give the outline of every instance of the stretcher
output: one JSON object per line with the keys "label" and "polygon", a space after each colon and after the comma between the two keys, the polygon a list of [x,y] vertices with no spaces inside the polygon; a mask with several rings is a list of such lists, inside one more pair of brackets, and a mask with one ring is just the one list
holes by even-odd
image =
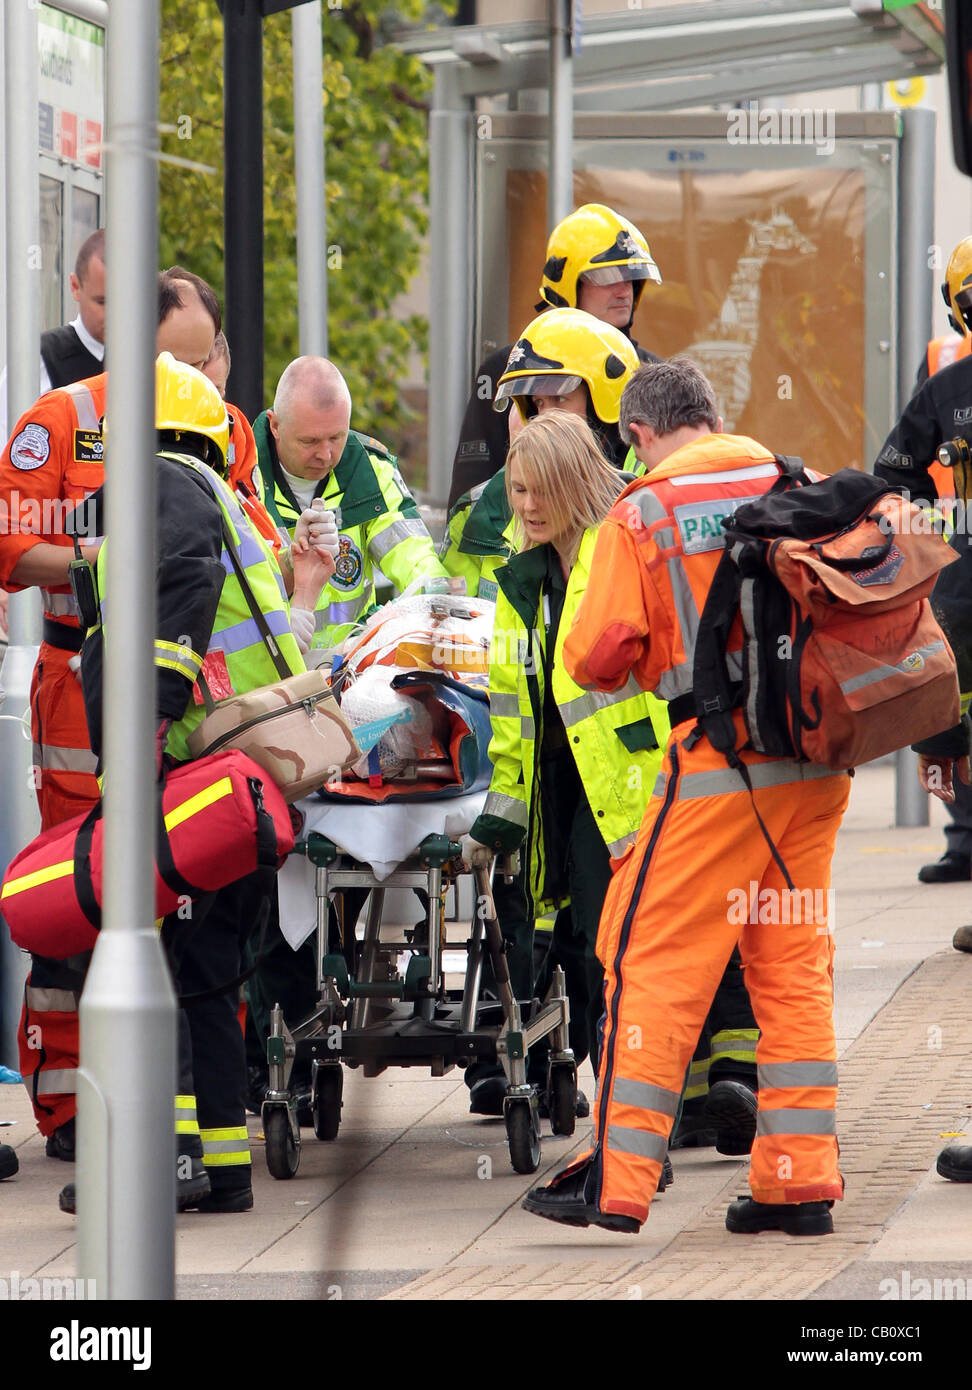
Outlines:
{"label": "stretcher", "polygon": [[[304,803],[305,829],[280,877],[281,928],[293,947],[313,932],[316,941],[317,1005],[309,1018],[285,1019],[279,1004],[274,1008],[268,1045],[269,1085],[262,1111],[268,1169],[274,1178],[289,1179],[297,1172],[301,1152],[300,1099],[289,1086],[295,1063],[311,1064],[310,1118],[318,1140],[336,1140],[342,1117],[344,1068],[359,1068],[370,1078],[390,1067],[428,1067],[436,1077],[456,1066],[500,1061],[509,1084],[503,1110],[511,1163],[517,1173],[535,1173],[541,1159],[538,1090],[526,1080],[529,1048],[550,1035],[547,1087],[551,1129],[557,1135],[574,1132],[578,1071],[568,1040],[569,1009],[563,971],[557,967],[545,1001],[514,999],[491,889],[493,867],[474,870],[474,896],[461,991],[447,988],[445,899],[447,892],[466,872],[457,838],[470,826],[482,804],[482,793],[440,801],[353,807],[320,800]],[[388,888],[421,889],[427,896],[426,919],[410,929],[382,922]],[[353,889],[369,891],[362,937],[329,906],[333,898]],[[481,997],[485,961],[492,967],[496,1001]],[[409,844],[397,865],[382,857]],[[445,826],[436,833],[427,827],[438,816]]]}

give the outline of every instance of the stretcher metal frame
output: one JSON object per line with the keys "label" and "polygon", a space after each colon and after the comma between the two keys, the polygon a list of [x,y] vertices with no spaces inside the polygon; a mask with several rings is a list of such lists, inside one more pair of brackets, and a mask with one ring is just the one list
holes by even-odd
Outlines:
{"label": "stretcher metal frame", "polygon": [[[299,1166],[302,1118],[311,1123],[319,1140],[335,1140],[341,1121],[344,1066],[363,1068],[366,1076],[377,1076],[389,1066],[429,1066],[433,1076],[442,1076],[454,1066],[499,1060],[508,1078],[504,1117],[512,1166],[519,1173],[535,1173],[540,1161],[540,1120],[537,1088],[526,1079],[529,1049],[543,1037],[551,1036],[546,1089],[553,1134],[574,1133],[578,1069],[568,1039],[569,1007],[563,970],[557,966],[545,1001],[517,1001],[513,993],[491,889],[492,866],[473,869],[477,899],[466,945],[467,961],[461,1000],[447,998],[443,960],[445,891],[465,869],[460,845],[443,835],[427,835],[413,855],[380,883],[370,868],[346,855],[326,836],[313,831],[294,848],[314,865],[317,908],[317,1005],[312,1015],[290,1028],[278,1003],[273,1009],[268,1043],[269,1087],[262,1108],[268,1170],[278,1180],[293,1177]],[[351,979],[344,954],[328,953],[330,895],[347,888],[366,888],[370,894],[356,977]],[[424,888],[428,895],[427,921],[395,941],[382,941],[379,932],[387,887]],[[290,1088],[292,1068],[297,1060],[311,1062],[311,1100],[309,1117]],[[483,964],[489,956],[500,1002],[480,1001]],[[395,962],[403,952],[412,953],[403,979]],[[501,1026],[487,1020],[500,1010]]]}

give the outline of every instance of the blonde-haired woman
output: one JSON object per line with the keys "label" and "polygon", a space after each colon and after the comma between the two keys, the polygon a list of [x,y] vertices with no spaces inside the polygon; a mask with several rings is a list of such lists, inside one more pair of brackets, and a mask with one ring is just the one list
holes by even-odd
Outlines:
{"label": "blonde-haired woman", "polygon": [[498,592],[490,671],[492,781],[483,811],[463,843],[464,858],[470,865],[519,849],[523,855],[529,919],[558,908],[552,953],[565,970],[571,1007],[570,1042],[578,1062],[597,1050],[596,1025],[600,1016],[603,973],[595,954],[597,927],[614,860],[621,860],[634,842],[658,769],[669,725],[666,706],[632,682],[613,694],[592,696],[571,681],[562,662],[563,643],[586,587],[597,529],[626,483],[601,452],[587,422],[575,415],[551,409],[530,420],[513,441],[506,461],[506,488],[516,524],[517,553],[496,574]]}

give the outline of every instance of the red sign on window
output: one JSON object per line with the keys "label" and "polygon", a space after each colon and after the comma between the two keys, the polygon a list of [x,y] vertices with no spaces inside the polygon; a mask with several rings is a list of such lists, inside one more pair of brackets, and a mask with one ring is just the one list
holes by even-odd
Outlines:
{"label": "red sign on window", "polygon": [[85,164],[95,168],[101,168],[101,148],[102,128],[100,123],[88,120],[84,120],[83,125],[83,138],[82,157]]}
{"label": "red sign on window", "polygon": [[73,112],[61,111],[61,144],[60,153],[62,158],[77,159],[77,117]]}

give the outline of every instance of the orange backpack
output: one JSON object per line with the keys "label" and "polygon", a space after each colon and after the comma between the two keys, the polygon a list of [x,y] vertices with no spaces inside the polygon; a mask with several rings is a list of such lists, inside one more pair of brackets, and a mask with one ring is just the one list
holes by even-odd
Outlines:
{"label": "orange backpack", "polygon": [[[751,747],[760,753],[800,759],[839,770],[847,769],[954,727],[961,717],[955,659],[927,600],[941,569],[957,557],[921,510],[873,476],[848,469],[813,483],[798,459],[779,459],[781,478],[765,496],[739,507],[725,522],[726,545],[702,614],[695,652],[693,695],[700,728],[719,751],[735,754],[734,728],[728,710],[742,706]],[[727,665],[725,639],[738,611],[743,625],[742,681],[732,681]]]}

